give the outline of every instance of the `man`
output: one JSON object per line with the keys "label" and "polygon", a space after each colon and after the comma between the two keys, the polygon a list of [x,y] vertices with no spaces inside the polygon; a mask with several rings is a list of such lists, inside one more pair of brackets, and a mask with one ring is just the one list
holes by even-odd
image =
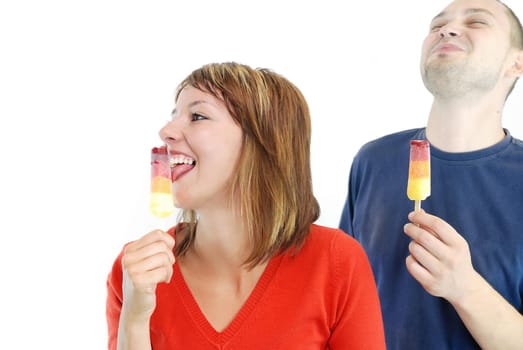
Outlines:
{"label": "man", "polygon": [[[523,142],[511,136],[501,123],[504,104],[516,81],[523,71],[523,32],[519,20],[507,6],[496,0],[456,0],[432,20],[429,33],[423,43],[420,68],[424,83],[434,98],[426,128],[409,130],[386,136],[364,145],[355,157],[351,170],[348,195],[339,226],[358,239],[369,255],[379,290],[387,340],[388,350],[469,349],[523,349]],[[406,197],[409,161],[409,140],[426,139],[431,143],[432,193],[422,204],[424,210],[413,212],[413,202]]]}

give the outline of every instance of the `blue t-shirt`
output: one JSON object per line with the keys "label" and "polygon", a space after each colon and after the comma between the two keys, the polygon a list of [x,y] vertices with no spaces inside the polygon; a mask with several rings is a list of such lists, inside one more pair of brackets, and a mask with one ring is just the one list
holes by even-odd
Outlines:
{"label": "blue t-shirt", "polygon": [[[360,242],[368,254],[375,276],[381,302],[388,350],[405,350],[480,349],[463,324],[455,310],[445,299],[432,296],[421,287],[408,272],[405,265],[410,238],[403,233],[403,226],[408,222],[407,214],[414,209],[413,203],[406,195],[411,139],[425,139],[425,129],[413,129],[389,135],[365,144],[356,155],[351,168],[347,200],[341,216],[340,228],[352,235]],[[463,153],[448,153],[431,146],[431,196],[422,202],[422,209],[443,219],[455,228],[468,242],[474,268],[509,302],[522,314],[523,307],[523,142],[514,138],[505,129],[506,137],[494,146],[482,150]]]}

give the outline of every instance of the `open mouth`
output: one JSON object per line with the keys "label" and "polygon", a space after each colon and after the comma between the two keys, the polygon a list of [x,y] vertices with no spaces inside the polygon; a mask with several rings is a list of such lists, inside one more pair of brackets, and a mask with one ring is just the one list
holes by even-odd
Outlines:
{"label": "open mouth", "polygon": [[189,157],[179,156],[174,156],[176,157],[171,157],[169,160],[170,167],[173,168],[177,166],[178,165],[185,164],[189,165],[193,165],[197,162],[195,160]]}
{"label": "open mouth", "polygon": [[195,160],[189,157],[183,156],[174,156],[169,159],[169,163],[171,170],[171,179],[173,182],[175,181],[188,172],[193,169],[196,164]]}

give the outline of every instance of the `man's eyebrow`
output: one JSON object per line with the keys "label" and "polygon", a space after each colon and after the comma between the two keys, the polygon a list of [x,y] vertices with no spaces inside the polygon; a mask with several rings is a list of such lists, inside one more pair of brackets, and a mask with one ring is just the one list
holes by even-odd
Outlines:
{"label": "man's eyebrow", "polygon": [[433,21],[446,15],[446,12],[443,11],[441,12],[435,16],[432,20]]}
{"label": "man's eyebrow", "polygon": [[[479,13],[481,13],[494,17],[494,14],[490,11],[486,9],[482,8],[469,8],[462,12],[466,15],[471,15]],[[447,13],[446,11],[442,11],[431,20],[433,21],[439,18],[443,17],[447,15]]]}
{"label": "man's eyebrow", "polygon": [[488,15],[492,17],[494,17],[494,14],[490,11],[486,9],[482,8],[470,8],[465,11],[465,14],[468,15],[479,13],[487,14]]}

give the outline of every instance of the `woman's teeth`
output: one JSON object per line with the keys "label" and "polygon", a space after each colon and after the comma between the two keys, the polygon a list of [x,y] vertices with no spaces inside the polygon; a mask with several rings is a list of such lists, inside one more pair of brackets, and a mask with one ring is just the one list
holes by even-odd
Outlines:
{"label": "woman's teeth", "polygon": [[175,158],[170,158],[170,167],[174,167],[181,164],[194,165],[195,163],[194,159],[186,157],[173,157]]}

